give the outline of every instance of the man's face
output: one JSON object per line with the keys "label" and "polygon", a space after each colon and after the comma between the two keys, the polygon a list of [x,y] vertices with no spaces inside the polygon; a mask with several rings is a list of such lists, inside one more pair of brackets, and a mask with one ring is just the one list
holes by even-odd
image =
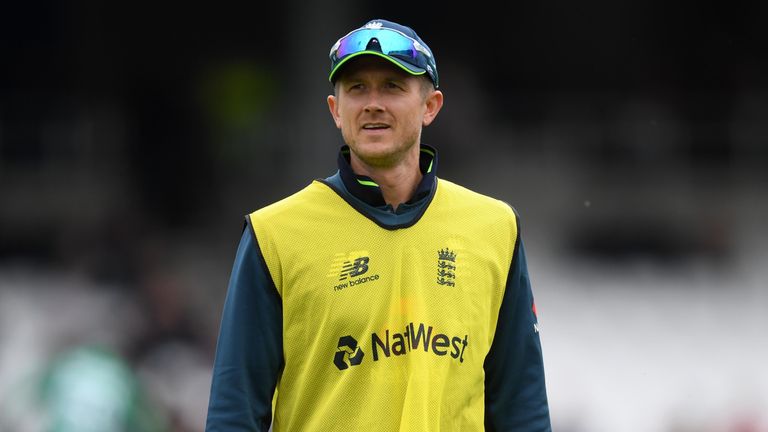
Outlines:
{"label": "man's face", "polygon": [[341,131],[345,142],[350,146],[352,157],[356,157],[369,166],[378,167],[393,166],[410,154],[417,157],[422,127],[431,123],[442,105],[442,93],[432,89],[425,89],[423,78],[411,75],[384,59],[371,55],[366,55],[350,61],[341,72],[336,85],[336,96],[328,96],[328,104],[336,125]]}

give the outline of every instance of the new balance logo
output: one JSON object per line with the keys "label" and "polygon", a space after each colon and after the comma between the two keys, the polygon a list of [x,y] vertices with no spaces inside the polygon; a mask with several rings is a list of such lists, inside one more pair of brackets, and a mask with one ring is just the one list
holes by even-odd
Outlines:
{"label": "new balance logo", "polygon": [[334,357],[334,365],[340,370],[344,370],[352,366],[358,365],[362,362],[364,355],[363,351],[359,348],[356,340],[351,336],[347,335],[339,338],[338,345],[338,349]]}
{"label": "new balance logo", "polygon": [[437,276],[437,283],[441,285],[455,287],[456,273],[456,253],[447,248],[438,251]]}
{"label": "new balance logo", "polygon": [[340,274],[339,281],[345,280],[348,276],[353,277],[364,274],[368,271],[368,267],[369,257],[365,256],[357,258],[352,262],[346,261],[343,266]]}
{"label": "new balance logo", "polygon": [[345,288],[362,284],[380,279],[378,274],[363,276],[370,270],[370,257],[367,251],[360,251],[346,253],[337,253],[334,258],[327,276],[329,278],[336,278],[338,282],[334,282],[333,289],[339,291]]}

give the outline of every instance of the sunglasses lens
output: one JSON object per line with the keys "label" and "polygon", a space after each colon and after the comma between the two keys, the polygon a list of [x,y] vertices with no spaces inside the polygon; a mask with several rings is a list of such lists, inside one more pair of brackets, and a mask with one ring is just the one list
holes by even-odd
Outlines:
{"label": "sunglasses lens", "polygon": [[382,53],[386,55],[393,55],[406,56],[412,58],[416,58],[417,51],[414,46],[414,41],[397,32],[389,30],[371,29],[364,29],[352,33],[339,41],[339,46],[336,52],[336,56],[340,59],[347,55],[359,52],[366,50],[372,38],[374,38],[378,41]]}

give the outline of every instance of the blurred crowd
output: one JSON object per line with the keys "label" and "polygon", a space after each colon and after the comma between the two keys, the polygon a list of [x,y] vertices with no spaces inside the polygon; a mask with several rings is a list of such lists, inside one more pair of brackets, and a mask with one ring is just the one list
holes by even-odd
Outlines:
{"label": "blurred crowd", "polygon": [[187,432],[203,430],[215,338],[203,320],[197,318],[182,282],[172,274],[155,273],[141,278],[138,286],[102,285],[81,274],[60,274],[47,269],[4,269],[0,273],[0,431],[29,432],[43,431],[78,432],[142,431],[153,432]]}

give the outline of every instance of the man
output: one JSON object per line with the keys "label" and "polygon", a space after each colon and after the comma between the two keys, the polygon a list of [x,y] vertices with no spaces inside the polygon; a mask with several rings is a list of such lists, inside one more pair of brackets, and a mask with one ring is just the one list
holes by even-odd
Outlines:
{"label": "man", "polygon": [[550,423],[537,321],[517,216],[508,205],[436,177],[437,151],[420,143],[422,128],[433,122],[444,103],[433,53],[412,29],[389,21],[373,20],[343,37],[331,48],[331,80],[335,94],[328,97],[329,110],[347,145],[339,150],[339,171],[285,199],[250,214],[238,250],[225,303],[214,368],[207,431],[267,431],[272,421],[274,431],[549,431]]}

